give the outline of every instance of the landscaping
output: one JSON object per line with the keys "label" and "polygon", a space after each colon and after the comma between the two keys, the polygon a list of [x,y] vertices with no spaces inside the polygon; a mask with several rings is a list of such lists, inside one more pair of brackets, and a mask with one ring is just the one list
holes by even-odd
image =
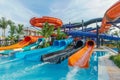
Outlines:
{"label": "landscaping", "polygon": [[112,57],[111,55],[109,59],[112,60],[120,69],[120,55],[112,55]]}

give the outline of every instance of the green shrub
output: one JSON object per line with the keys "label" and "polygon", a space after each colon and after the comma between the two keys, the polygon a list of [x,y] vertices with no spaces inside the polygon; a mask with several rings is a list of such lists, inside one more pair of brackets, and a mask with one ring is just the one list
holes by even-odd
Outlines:
{"label": "green shrub", "polygon": [[111,60],[120,68],[120,55],[117,55],[113,56],[113,55],[108,58]]}
{"label": "green shrub", "polygon": [[111,60],[113,60],[114,56],[113,55],[108,58]]}

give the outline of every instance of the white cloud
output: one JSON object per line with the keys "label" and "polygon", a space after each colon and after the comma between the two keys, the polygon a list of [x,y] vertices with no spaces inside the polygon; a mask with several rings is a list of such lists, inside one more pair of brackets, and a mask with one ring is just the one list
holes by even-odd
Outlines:
{"label": "white cloud", "polygon": [[[4,18],[9,19],[13,21],[18,24],[18,23],[23,24],[26,26],[29,26],[30,25],[29,21],[32,17],[37,16],[39,15],[35,13],[28,9],[17,0],[0,0],[0,17],[6,17]],[[6,29],[6,33],[8,36],[9,27]],[[0,30],[1,31],[1,28]],[[1,33],[0,34],[1,36]]]}
{"label": "white cloud", "polygon": [[[61,2],[63,3],[57,2],[55,2],[55,3],[51,5],[51,11],[50,15],[53,16],[57,17],[63,20],[64,23],[68,23],[69,21],[74,22],[79,22],[83,19],[87,20],[90,19],[98,17],[103,17],[104,14],[107,9],[116,2],[119,0],[88,0],[90,1],[86,0],[68,0],[68,2],[64,2],[64,0]],[[64,3],[64,7],[63,5]]]}
{"label": "white cloud", "polygon": [[21,23],[27,25],[29,24],[30,17],[31,18],[35,16],[37,16],[39,15],[35,13],[28,9],[17,0],[0,0],[0,17],[7,17],[5,18],[10,19],[16,22],[17,23]]}
{"label": "white cloud", "polygon": [[[84,21],[94,18],[99,17],[103,17],[104,14],[107,9],[116,2],[119,0],[55,0],[52,4],[50,3],[51,4],[50,9],[50,13],[47,15],[60,18],[64,23],[73,22],[81,22],[82,19],[86,20]],[[1,16],[8,18],[6,19],[10,19],[16,22],[17,23],[21,23],[27,25],[27,26],[30,25],[29,22],[30,18],[35,17],[33,16],[39,17],[40,15],[39,16],[40,12],[38,15],[36,10],[36,13],[32,11],[31,12],[32,8],[31,10],[27,8],[25,4],[27,4],[26,2],[24,5],[18,0],[0,0],[0,17],[3,17]],[[37,1],[34,3],[38,4],[39,0],[37,3]],[[32,7],[36,7],[35,5]],[[47,10],[46,7],[45,9]],[[42,15],[42,10],[41,13]]]}

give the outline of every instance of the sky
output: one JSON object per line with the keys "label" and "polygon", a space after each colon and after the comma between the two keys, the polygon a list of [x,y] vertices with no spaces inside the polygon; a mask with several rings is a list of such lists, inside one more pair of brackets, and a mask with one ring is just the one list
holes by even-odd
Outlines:
{"label": "sky", "polygon": [[64,25],[66,23],[73,22],[71,23],[77,22],[81,22],[81,20],[85,20],[85,21],[90,19],[99,17],[103,17],[106,10],[116,2],[119,0],[0,0],[0,17],[6,17],[6,19],[10,19],[16,22],[16,23],[20,23],[26,25],[26,26],[30,26],[29,20],[33,17],[35,17],[50,16],[59,18],[63,21]]}
{"label": "sky", "polygon": [[[64,24],[71,22],[72,23],[81,22],[82,20],[86,21],[95,18],[103,17],[106,10],[110,7],[119,0],[0,0],[0,17],[4,17],[13,21],[17,24],[24,24],[26,28],[31,26],[29,22],[32,17],[36,17],[49,16],[58,18],[62,20]],[[6,35],[9,30],[9,28],[7,28],[6,33]],[[1,36],[1,32],[0,34]]]}

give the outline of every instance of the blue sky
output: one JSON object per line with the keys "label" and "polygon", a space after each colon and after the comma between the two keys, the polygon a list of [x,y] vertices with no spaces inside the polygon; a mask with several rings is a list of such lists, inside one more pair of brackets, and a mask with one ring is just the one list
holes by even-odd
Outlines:
{"label": "blue sky", "polygon": [[87,20],[98,17],[103,17],[104,14],[107,9],[116,2],[119,0],[0,0],[0,17],[6,17],[7,19],[11,19],[17,23],[21,23],[30,26],[29,21],[32,17],[36,17],[49,16],[60,18],[63,22],[63,23],[76,22],[81,22],[82,19]]}

